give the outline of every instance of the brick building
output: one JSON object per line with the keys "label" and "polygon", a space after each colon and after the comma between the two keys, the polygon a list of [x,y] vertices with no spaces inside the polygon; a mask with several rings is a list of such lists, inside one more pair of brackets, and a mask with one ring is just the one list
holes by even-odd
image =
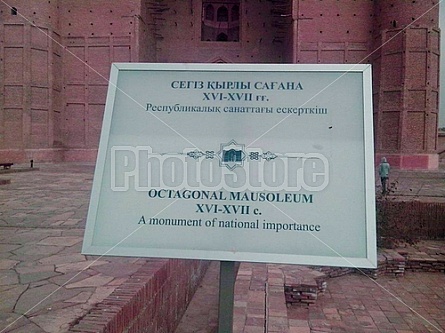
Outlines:
{"label": "brick building", "polygon": [[375,146],[377,157],[386,156],[392,165],[407,168],[435,169],[438,164],[437,145],[439,58],[438,0],[133,0],[4,0],[0,5],[0,161],[76,161],[95,160],[107,88],[107,79],[111,62],[298,63],[369,63],[373,64]]}

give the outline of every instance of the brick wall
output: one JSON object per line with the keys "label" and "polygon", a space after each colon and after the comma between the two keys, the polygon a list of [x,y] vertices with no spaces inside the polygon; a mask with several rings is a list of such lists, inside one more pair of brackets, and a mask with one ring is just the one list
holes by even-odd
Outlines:
{"label": "brick wall", "polygon": [[407,169],[419,168],[428,169],[434,169],[438,167],[437,145],[439,71],[439,56],[440,50],[438,22],[438,10],[437,1],[391,1],[381,0],[375,2],[375,49],[373,65],[374,82],[374,124],[376,137],[375,148],[378,154],[377,159],[385,155],[392,166]]}
{"label": "brick wall", "polygon": [[2,25],[0,25],[0,62],[2,78],[0,82],[1,97],[0,102],[0,158],[17,162],[32,159],[39,161],[80,160],[95,160],[101,127],[111,62],[131,62],[148,60],[150,53],[150,25],[142,19],[141,13],[145,15],[146,9],[142,5],[141,0],[114,2],[103,0],[89,1],[56,0],[48,1],[38,0],[32,1],[14,0],[7,3],[17,8],[17,15],[12,15],[11,9],[4,4],[0,5]]}
{"label": "brick wall", "polygon": [[434,203],[411,201],[381,201],[377,203],[380,212],[378,215],[383,217],[385,223],[391,227],[390,231],[394,238],[401,234],[411,239],[445,239],[445,203]]}
{"label": "brick wall", "polygon": [[384,0],[367,1],[339,0],[308,0],[240,1],[240,33],[238,42],[214,42],[201,40],[202,1],[144,0],[113,1],[105,0],[8,0],[9,4],[16,7],[19,15],[12,15],[10,8],[0,2],[0,158],[18,162],[22,161],[95,160],[104,106],[109,69],[112,62],[204,62],[265,63],[372,63],[374,80],[374,121],[377,157],[386,156],[393,167],[433,169],[438,167],[437,142],[439,62],[438,0],[424,1]]}
{"label": "brick wall", "polygon": [[57,69],[61,68],[61,49],[57,44],[60,39],[58,28],[57,1],[38,1],[30,3],[24,0],[18,0],[11,3],[15,8],[15,12],[3,2],[0,6],[0,14],[2,22],[0,26],[0,64],[1,72],[0,89],[1,93],[0,106],[0,149],[11,149],[14,157],[26,159],[33,156],[24,156],[23,149],[39,148],[47,149],[53,146],[53,142],[58,133],[54,131],[54,124],[58,121],[62,107],[61,102],[61,93],[62,89],[61,76],[56,73]]}
{"label": "brick wall", "polygon": [[60,0],[60,24],[65,50],[63,60],[64,102],[63,116],[60,124],[62,145],[66,148],[74,148],[67,153],[66,160],[87,159],[97,149],[98,145],[107,90],[111,62],[130,62],[139,61],[139,37],[141,4],[140,0],[112,2],[104,0],[94,1],[80,1]]}
{"label": "brick wall", "polygon": [[326,0],[320,5],[320,1],[294,1],[293,17],[295,26],[293,36],[295,53],[294,58],[296,63],[357,63],[361,61],[365,63],[370,63],[371,59],[367,57],[371,50],[372,45],[374,5],[372,1],[348,1]]}
{"label": "brick wall", "polygon": [[200,1],[174,1],[164,2],[165,6],[160,9],[154,6],[157,1],[149,1],[149,7],[154,8],[150,13],[156,13],[157,37],[157,62],[202,62],[206,63],[219,62],[242,63],[283,63],[283,43],[276,38],[278,31],[276,24],[276,17],[272,14],[273,4],[269,1],[256,1],[252,2],[244,1],[240,4],[241,15],[240,20],[240,42],[228,42],[224,43],[207,41],[201,41],[201,19],[202,9]]}
{"label": "brick wall", "polygon": [[210,263],[206,261],[170,259],[171,260],[154,260],[147,263],[103,301],[95,306],[90,312],[68,331],[71,332],[98,332],[117,333],[121,332],[136,333],[170,333],[174,331]]}

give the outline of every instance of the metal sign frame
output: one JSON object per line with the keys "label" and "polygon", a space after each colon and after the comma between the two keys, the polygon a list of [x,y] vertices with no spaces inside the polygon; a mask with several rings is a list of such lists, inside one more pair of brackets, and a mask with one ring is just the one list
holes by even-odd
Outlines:
{"label": "metal sign frame", "polygon": [[[371,65],[299,65],[207,64],[153,64],[131,63],[116,63],[112,66],[98,154],[82,252],[86,254],[122,256],[137,256],[235,261],[269,262],[299,264],[375,268],[377,263],[376,244],[374,164],[372,98]],[[355,161],[360,165],[354,174],[360,175],[353,181],[357,188],[341,188],[342,181],[338,180],[335,184],[339,196],[351,190],[363,205],[354,222],[349,225],[359,224],[360,233],[363,237],[360,242],[361,253],[356,256],[353,249],[344,256],[342,250],[336,250],[336,244],[347,249],[347,244],[350,240],[347,231],[334,234],[332,238],[320,237],[317,228],[318,222],[306,233],[308,237],[315,237],[306,244],[316,243],[331,255],[312,253],[283,253],[272,249],[262,253],[262,244],[249,246],[249,250],[239,250],[235,248],[215,249],[192,245],[188,248],[165,248],[151,247],[149,241],[143,249],[139,245],[141,240],[134,241],[135,237],[139,237],[149,227],[140,221],[139,216],[145,217],[142,211],[134,215],[138,219],[132,221],[132,226],[127,225],[126,219],[138,209],[137,199],[134,206],[120,207],[122,211],[133,211],[117,219],[115,210],[119,199],[111,204],[108,200],[115,195],[120,197],[131,196],[131,191],[114,191],[104,195],[104,187],[109,187],[108,180],[112,168],[110,156],[114,144],[119,141],[122,128],[116,129],[116,118],[122,122],[123,116],[118,117],[118,108],[128,102],[135,104],[135,109],[127,108],[128,120],[133,112],[138,113],[136,117],[142,117],[140,107],[146,107],[145,114],[153,113],[160,117],[162,121],[167,121],[168,106],[172,106],[171,117],[176,116],[174,106],[181,103],[175,101],[176,95],[167,95],[167,88],[162,90],[163,85],[170,85],[168,88],[186,101],[185,90],[197,104],[198,93],[202,105],[205,98],[220,99],[221,108],[228,103],[227,98],[237,98],[242,105],[255,104],[255,108],[260,108],[261,102],[266,102],[264,112],[272,109],[274,113],[284,110],[277,107],[279,99],[281,104],[284,96],[291,96],[295,92],[278,91],[278,87],[290,90],[298,90],[298,81],[291,83],[287,78],[305,76],[310,83],[302,82],[301,88],[306,89],[306,85],[312,85],[318,92],[305,98],[306,103],[311,100],[316,104],[318,100],[329,101],[330,113],[328,123],[337,124],[336,113],[340,113],[342,103],[348,104],[349,99],[355,99],[351,105],[361,104],[356,110],[345,110],[359,120],[351,121],[350,126],[359,128],[353,133],[359,133],[352,140],[358,153],[354,156],[349,156],[336,145],[336,151],[328,150],[325,154],[330,158],[335,155],[345,155],[350,162]],[[228,172],[242,168],[244,162],[251,152],[234,140],[230,141],[236,135],[232,133],[220,148],[220,167]],[[190,76],[192,81],[217,82],[225,79],[225,74],[230,78],[245,77],[244,86],[249,85],[249,93],[261,86],[255,82],[264,82],[266,77],[271,77],[270,82],[276,82],[275,88],[272,84],[262,86],[264,94],[241,95],[243,86],[224,86],[224,82],[217,86],[208,86],[214,89],[206,96],[194,86],[188,86],[186,78]],[[164,111],[159,113],[144,99],[142,91],[133,94],[140,86],[141,78],[148,73],[155,75],[159,80],[159,93],[151,83],[150,96],[162,95],[158,101],[171,100]],[[129,138],[125,137],[121,144],[131,150],[135,143],[140,144],[144,139],[138,140],[137,133]],[[269,233],[271,242],[281,243],[294,238],[290,237],[283,239],[275,237],[280,232],[273,230]],[[332,90],[333,87],[342,93],[333,100],[327,97],[323,100],[323,95]],[[185,152],[186,158],[193,158],[203,152],[196,149]],[[265,159],[272,158],[276,152],[263,150],[258,153]],[[301,118],[293,117],[285,122],[294,122],[304,131]],[[128,89],[133,75],[139,75],[134,89]],[[330,172],[338,178],[339,170],[334,163],[330,167]],[[249,242],[249,237],[256,238],[254,234],[247,236],[243,234],[239,243]],[[324,203],[312,208],[322,215]],[[171,237],[181,237],[182,229],[178,228]],[[327,206],[324,218],[336,209]],[[335,140],[343,142],[342,133],[336,133]],[[337,221],[329,221],[341,228],[343,223],[336,217]],[[252,115],[260,124],[265,122],[260,116]],[[281,218],[294,218],[286,210]],[[343,202],[337,209],[342,210],[347,209],[347,204]],[[286,190],[280,189],[281,199],[286,198]],[[307,129],[308,142],[311,142],[311,129]],[[291,223],[284,227],[284,223],[279,227],[298,228]],[[277,93],[275,102],[267,103],[264,99],[273,99]],[[115,224],[121,222],[126,226],[121,228]],[[296,106],[291,113],[301,112]],[[124,78],[128,85],[124,87],[122,83]],[[315,87],[318,81],[323,81],[319,87]],[[230,237],[226,231],[221,237]],[[234,118],[233,114],[220,115]],[[333,185],[329,184],[328,191],[332,191]],[[178,84],[173,78],[179,75]],[[345,113],[340,120],[348,119]],[[305,148],[306,157],[311,152]],[[165,204],[161,209],[170,209]],[[198,230],[195,240],[200,237]],[[189,116],[198,119],[196,114]],[[241,215],[232,213],[232,217]],[[212,219],[203,217],[203,221]],[[312,119],[308,124],[315,124]],[[227,95],[216,95],[221,92]],[[243,192],[252,193],[248,189]],[[133,200],[123,201],[129,203]],[[278,223],[273,226],[278,228]],[[323,224],[320,228],[326,228]],[[347,81],[350,76],[351,82]],[[316,199],[321,201],[325,198]],[[360,83],[358,88],[356,82]],[[314,146],[318,149],[325,149]],[[343,215],[347,216],[347,211]]]}

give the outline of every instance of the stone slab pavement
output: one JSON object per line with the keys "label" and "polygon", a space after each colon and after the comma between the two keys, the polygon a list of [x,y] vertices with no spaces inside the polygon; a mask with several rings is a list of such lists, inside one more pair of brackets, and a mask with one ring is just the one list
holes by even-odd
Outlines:
{"label": "stone slab pavement", "polygon": [[40,171],[0,174],[0,179],[6,177],[11,180],[10,184],[0,185],[0,332],[27,332],[38,333],[43,332],[62,333],[67,331],[72,323],[84,315],[97,303],[106,297],[149,259],[84,256],[80,254],[90,194],[94,168],[93,164],[58,164],[56,165],[40,165]]}

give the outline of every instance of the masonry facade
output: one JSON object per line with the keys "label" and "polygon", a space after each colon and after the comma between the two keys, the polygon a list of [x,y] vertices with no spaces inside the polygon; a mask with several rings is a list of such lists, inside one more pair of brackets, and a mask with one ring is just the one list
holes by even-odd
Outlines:
{"label": "masonry facade", "polygon": [[107,81],[111,62],[192,62],[215,63],[368,63],[373,65],[374,120],[376,160],[385,155],[392,165],[404,168],[434,169],[438,167],[437,142],[439,71],[439,57],[438,0],[203,0],[129,0],[123,1],[91,0],[9,0],[0,5],[0,162],[51,161],[94,161],[96,156],[107,89]]}

